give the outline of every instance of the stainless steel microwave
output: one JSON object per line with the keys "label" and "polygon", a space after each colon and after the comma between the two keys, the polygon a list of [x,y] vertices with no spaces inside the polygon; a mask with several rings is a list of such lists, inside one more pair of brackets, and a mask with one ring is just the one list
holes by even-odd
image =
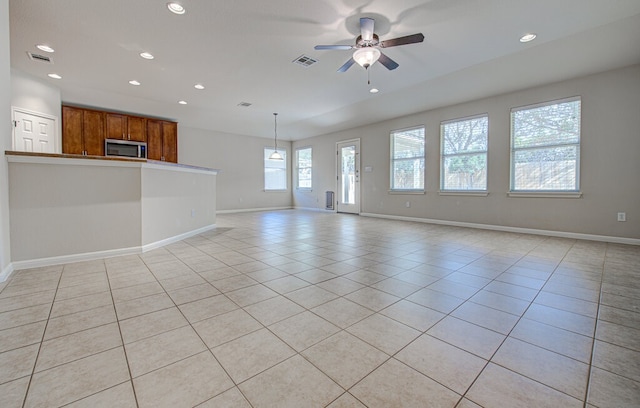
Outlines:
{"label": "stainless steel microwave", "polygon": [[147,158],[147,143],[124,140],[112,139],[105,139],[105,156],[115,156],[137,158]]}

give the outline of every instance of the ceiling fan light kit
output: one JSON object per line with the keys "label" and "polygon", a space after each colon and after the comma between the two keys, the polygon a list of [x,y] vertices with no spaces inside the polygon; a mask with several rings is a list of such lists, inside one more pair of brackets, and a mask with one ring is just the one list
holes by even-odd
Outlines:
{"label": "ceiling fan light kit", "polygon": [[380,58],[381,52],[377,48],[371,47],[364,48],[360,48],[355,51],[353,55],[353,59],[361,66],[367,69],[376,62]]}

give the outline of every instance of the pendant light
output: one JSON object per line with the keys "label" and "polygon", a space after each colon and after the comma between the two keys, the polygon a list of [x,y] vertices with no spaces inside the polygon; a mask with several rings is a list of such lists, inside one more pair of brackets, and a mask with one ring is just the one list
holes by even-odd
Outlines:
{"label": "pendant light", "polygon": [[274,141],[275,149],[273,153],[269,156],[269,160],[283,160],[283,156],[278,152],[277,147],[277,117],[278,113],[273,113],[274,117]]}

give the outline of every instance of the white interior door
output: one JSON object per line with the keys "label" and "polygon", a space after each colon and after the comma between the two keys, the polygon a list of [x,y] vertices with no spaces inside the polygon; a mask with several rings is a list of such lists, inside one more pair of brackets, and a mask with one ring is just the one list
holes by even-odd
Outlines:
{"label": "white interior door", "polygon": [[40,153],[56,153],[56,119],[48,116],[16,109],[13,110],[14,127],[13,150]]}
{"label": "white interior door", "polygon": [[347,213],[360,214],[360,140],[352,140],[337,143],[338,172],[337,203],[337,211]]}

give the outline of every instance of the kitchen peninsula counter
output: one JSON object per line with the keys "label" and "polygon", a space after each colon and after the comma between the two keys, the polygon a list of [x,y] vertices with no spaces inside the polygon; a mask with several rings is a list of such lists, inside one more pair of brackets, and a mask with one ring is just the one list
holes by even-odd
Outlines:
{"label": "kitchen peninsula counter", "polygon": [[5,151],[9,169],[9,199],[11,234],[11,253],[16,269],[62,263],[134,253],[141,253],[214,228],[216,217],[216,177],[219,170],[188,165],[134,158],[35,153]]}

